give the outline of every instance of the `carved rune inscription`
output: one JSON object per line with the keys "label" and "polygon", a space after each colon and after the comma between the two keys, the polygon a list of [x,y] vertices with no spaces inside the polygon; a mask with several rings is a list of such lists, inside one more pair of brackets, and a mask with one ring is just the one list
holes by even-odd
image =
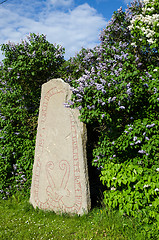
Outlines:
{"label": "carved rune inscription", "polygon": [[83,158],[84,158],[82,142],[77,121],[78,117],[74,114],[74,110],[64,107],[64,102],[66,102],[70,96],[70,90],[63,86],[63,80],[57,80],[58,86],[55,82],[55,80],[51,80],[48,90],[44,88],[41,101],[38,125],[35,154],[31,192],[31,196],[30,200],[33,205],[45,210],[62,211],[62,212],[77,213],[82,214],[84,210],[86,213],[90,207],[89,198],[88,179],[86,165]]}

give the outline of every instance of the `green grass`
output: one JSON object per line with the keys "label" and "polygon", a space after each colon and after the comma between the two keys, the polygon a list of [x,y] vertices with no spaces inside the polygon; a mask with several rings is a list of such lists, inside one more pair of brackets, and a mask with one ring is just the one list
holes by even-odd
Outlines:
{"label": "green grass", "polygon": [[63,215],[57,215],[52,212],[45,212],[39,209],[35,209],[30,205],[28,201],[24,200],[11,199],[9,200],[0,200],[0,240],[13,240],[11,239],[19,240],[39,240],[43,239],[47,240],[56,239],[56,240],[60,239],[71,240],[69,239],[77,240],[75,239],[89,240],[93,239],[96,240],[100,239],[115,240],[129,239],[140,240],[145,239],[138,233],[137,226],[131,218],[122,217],[118,212],[114,213],[110,211],[107,211],[103,208],[96,208],[92,210],[89,214],[80,217],[76,215],[75,216]]}

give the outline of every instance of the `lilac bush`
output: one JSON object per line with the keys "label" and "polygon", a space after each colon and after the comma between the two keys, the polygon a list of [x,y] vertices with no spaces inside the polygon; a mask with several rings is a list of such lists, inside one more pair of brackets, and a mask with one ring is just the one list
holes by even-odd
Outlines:
{"label": "lilac bush", "polygon": [[5,198],[19,191],[23,192],[25,196],[30,193],[30,187],[32,175],[32,168],[34,156],[35,140],[37,124],[37,119],[40,100],[41,88],[42,84],[52,78],[60,77],[58,71],[64,60],[63,53],[64,55],[64,49],[60,46],[49,43],[44,35],[29,34],[27,37],[18,44],[12,43],[3,44],[1,48],[5,55],[3,62],[0,69],[0,141],[0,190],[2,198]]}
{"label": "lilac bush", "polygon": [[[150,223],[155,222],[156,226],[159,224],[157,215],[159,210],[158,191],[154,190],[159,188],[159,176],[157,171],[159,164],[158,160],[159,158],[159,123],[158,119],[159,99],[159,88],[158,61],[158,49],[151,46],[149,42],[140,46],[134,46],[134,42],[137,42],[137,36],[133,30],[132,24],[132,20],[142,13],[144,6],[143,1],[134,1],[125,12],[121,8],[113,14],[112,18],[106,27],[101,33],[100,37],[101,43],[92,50],[84,50],[71,61],[77,69],[68,78],[71,85],[73,94],[72,101],[69,103],[70,107],[76,107],[80,110],[81,116],[81,121],[92,127],[92,140],[94,132],[98,135],[93,143],[93,165],[101,169],[101,180],[107,189],[104,193],[104,201],[106,205],[111,208],[118,209],[124,214],[131,215],[138,217],[147,214],[146,221]],[[77,73],[81,70],[81,65],[85,66],[78,77]],[[147,189],[142,187],[149,184]],[[155,35],[158,36],[158,31]]]}

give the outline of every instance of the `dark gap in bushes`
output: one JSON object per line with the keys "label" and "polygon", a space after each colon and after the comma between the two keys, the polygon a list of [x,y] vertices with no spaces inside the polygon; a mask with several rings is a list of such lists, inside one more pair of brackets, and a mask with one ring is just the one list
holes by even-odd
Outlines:
{"label": "dark gap in bushes", "polygon": [[102,204],[103,194],[103,190],[104,192],[105,188],[101,182],[100,179],[100,169],[96,167],[92,166],[93,153],[94,145],[98,142],[99,134],[94,125],[95,124],[87,124],[87,147],[86,145],[87,151],[87,155],[88,171],[89,177],[90,191],[91,203],[91,207],[93,208]]}

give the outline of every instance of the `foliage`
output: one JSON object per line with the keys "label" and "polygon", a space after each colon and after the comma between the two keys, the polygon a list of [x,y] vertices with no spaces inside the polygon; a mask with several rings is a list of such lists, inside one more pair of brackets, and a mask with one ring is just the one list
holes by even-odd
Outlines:
{"label": "foliage", "polygon": [[[132,24],[137,17],[142,14],[151,15],[151,11],[144,12],[145,6],[141,1],[134,1],[128,9],[124,12],[120,9],[114,13],[111,20],[100,36],[101,44],[92,50],[87,50],[83,56],[82,65],[87,58],[88,64],[82,75],[75,79],[78,69],[69,79],[72,85],[73,96],[72,101],[68,103],[70,107],[78,107],[81,114],[81,120],[87,124],[91,124],[95,128],[98,135],[93,147],[93,165],[101,169],[101,180],[107,189],[104,193],[104,200],[105,204],[114,209],[118,209],[124,214],[130,215],[144,219],[143,224],[152,224],[154,228],[150,234],[157,236],[159,224],[158,213],[159,215],[159,203],[158,199],[159,189],[159,176],[158,172],[159,168],[159,157],[158,153],[159,149],[159,122],[158,118],[159,100],[159,71],[157,59],[158,59],[158,45],[156,45],[158,34],[158,27],[155,27],[154,42],[152,43],[143,37],[142,46],[141,43],[134,47],[134,43],[138,42],[138,34],[135,33],[139,28],[132,27]],[[152,13],[156,12],[158,8],[158,4],[155,0],[154,9]],[[75,63],[80,59],[81,55],[77,55]],[[137,19],[135,23],[137,27]],[[145,232],[147,231],[145,225]],[[91,62],[93,56],[93,61]]]}
{"label": "foliage", "polygon": [[22,40],[21,44],[15,44],[10,42],[2,45],[2,50],[6,54],[0,71],[0,86],[1,90],[0,95],[0,130],[1,128],[0,137],[1,140],[0,145],[0,184],[1,194],[3,198],[17,191],[23,191],[27,195],[30,190],[32,171],[33,158],[35,145],[35,139],[37,124],[37,117],[38,113],[41,87],[42,84],[51,78],[58,77],[58,69],[64,61],[63,56],[64,49],[60,46],[56,46],[49,43],[44,35],[29,34],[26,40]]}
{"label": "foliage", "polygon": [[23,239],[29,240],[36,239],[46,239],[44,240],[53,239],[67,239],[65,240],[74,239],[88,239],[86,240],[94,239],[121,240],[128,239],[141,240],[145,239],[139,226],[137,221],[136,223],[132,218],[123,217],[116,212],[109,211],[103,208],[99,209],[94,209],[87,215],[80,216],[58,215],[52,212],[46,212],[36,209],[35,211],[33,208],[28,202],[10,199],[4,201],[4,200],[0,202],[0,236],[1,240],[14,239],[20,240]]}

